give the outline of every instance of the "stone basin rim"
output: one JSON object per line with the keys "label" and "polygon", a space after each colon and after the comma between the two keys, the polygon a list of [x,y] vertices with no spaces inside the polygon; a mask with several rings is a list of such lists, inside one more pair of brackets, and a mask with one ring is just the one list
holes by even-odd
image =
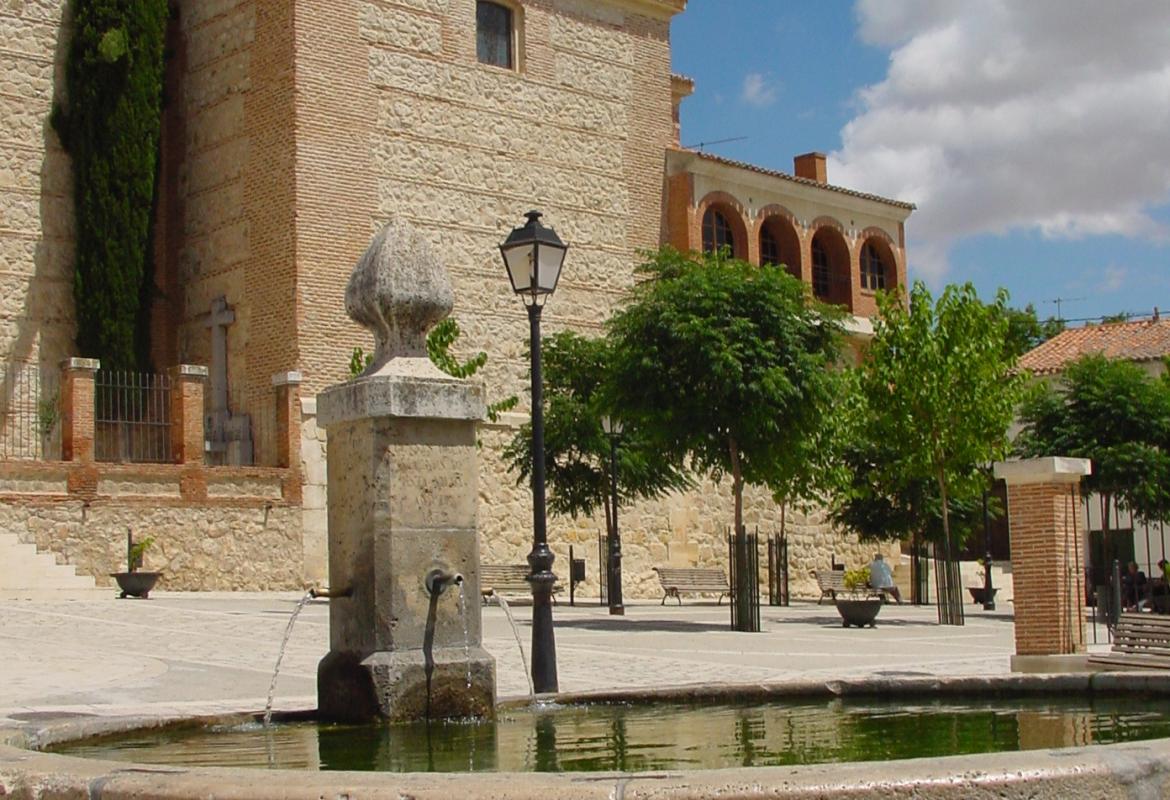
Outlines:
{"label": "stone basin rim", "polygon": [[[74,786],[77,796],[116,800],[149,791],[168,798],[204,797],[219,791],[259,798],[316,798],[349,791],[353,797],[448,797],[454,789],[470,800],[506,795],[510,798],[612,797],[639,798],[760,797],[856,797],[861,791],[919,798],[958,798],[976,795],[1043,798],[1125,796],[1143,786],[1158,797],[1170,790],[1170,739],[1060,749],[816,765],[618,773],[407,773],[319,772],[249,768],[185,767],[107,761],[39,752],[41,748],[85,738],[182,725],[237,724],[259,719],[255,711],[222,714],[135,716],[64,715],[0,729],[0,792],[28,798],[74,796],[60,791]],[[936,698],[981,695],[988,698],[1053,695],[1170,694],[1170,674],[1143,672],[1107,672],[954,677],[922,676],[732,684],[698,684],[640,690],[596,691],[537,696],[559,704],[614,702],[648,703],[693,700],[864,697]],[[296,721],[314,718],[314,709],[279,713],[277,720]],[[501,709],[525,707],[528,697],[499,702]]]}

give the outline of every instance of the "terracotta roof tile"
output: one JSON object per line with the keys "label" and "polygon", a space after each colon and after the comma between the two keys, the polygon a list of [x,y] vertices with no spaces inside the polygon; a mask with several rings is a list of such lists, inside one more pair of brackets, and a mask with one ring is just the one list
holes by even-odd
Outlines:
{"label": "terracotta roof tile", "polygon": [[1086,354],[1101,354],[1109,358],[1139,361],[1158,359],[1170,356],[1170,319],[1151,319],[1141,321],[1095,325],[1065,330],[1022,356],[1018,366],[1036,374],[1049,374],[1060,372],[1066,364]]}
{"label": "terracotta roof tile", "polygon": [[738,161],[687,148],[675,148],[676,150],[694,155],[704,160],[739,168],[801,184],[820,188],[905,209],[915,210],[916,206],[912,203],[896,200],[816,181],[811,179],[803,178],[779,171],[765,168],[745,162]]}

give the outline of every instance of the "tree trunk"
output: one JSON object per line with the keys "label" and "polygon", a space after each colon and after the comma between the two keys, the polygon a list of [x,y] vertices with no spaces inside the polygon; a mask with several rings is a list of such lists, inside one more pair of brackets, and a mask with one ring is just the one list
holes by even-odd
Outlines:
{"label": "tree trunk", "polygon": [[949,501],[944,471],[940,470],[938,474],[938,480],[942,505],[943,541],[942,569],[936,569],[936,581],[938,588],[938,615],[940,624],[964,625],[961,590],[961,577],[958,567],[958,563],[954,560],[949,521]]}
{"label": "tree trunk", "polygon": [[758,578],[750,575],[751,569],[748,554],[748,541],[743,523],[743,503],[742,499],[743,483],[742,472],[737,444],[733,438],[729,438],[728,443],[732,471],[734,503],[734,532],[732,536],[735,580],[734,593],[734,613],[732,624],[734,630],[745,632],[752,632],[756,631],[753,597],[753,589]]}

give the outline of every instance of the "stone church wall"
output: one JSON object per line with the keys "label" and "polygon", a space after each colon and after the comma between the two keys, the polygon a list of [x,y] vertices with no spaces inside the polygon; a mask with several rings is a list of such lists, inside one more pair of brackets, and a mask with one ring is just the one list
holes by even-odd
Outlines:
{"label": "stone church wall", "polygon": [[0,4],[0,258],[0,361],[20,361],[55,365],[71,353],[74,320],[72,294],[73,225],[70,163],[48,121],[55,93],[64,83],[65,0],[16,0]]}

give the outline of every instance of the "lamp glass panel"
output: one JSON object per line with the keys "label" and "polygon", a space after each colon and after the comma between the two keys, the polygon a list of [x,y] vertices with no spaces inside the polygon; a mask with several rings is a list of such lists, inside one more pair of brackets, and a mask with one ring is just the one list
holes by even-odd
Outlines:
{"label": "lamp glass panel", "polygon": [[525,244],[503,249],[503,255],[515,293],[526,293],[532,290],[533,271],[532,263],[536,246],[532,244]]}
{"label": "lamp glass panel", "polygon": [[543,293],[550,293],[556,288],[566,252],[564,248],[541,244],[538,248],[539,268],[538,277],[539,291]]}

